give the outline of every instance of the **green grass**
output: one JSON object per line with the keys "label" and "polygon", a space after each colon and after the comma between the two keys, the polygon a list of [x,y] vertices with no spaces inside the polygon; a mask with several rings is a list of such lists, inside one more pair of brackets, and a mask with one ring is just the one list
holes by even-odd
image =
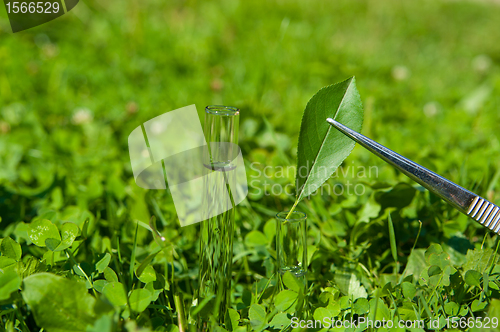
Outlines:
{"label": "green grass", "polygon": [[[365,111],[363,133],[381,143],[486,198],[499,203],[500,107],[500,6],[488,2],[460,1],[275,1],[130,1],[82,1],[66,16],[28,31],[12,34],[4,9],[0,10],[0,224],[2,241],[0,264],[0,330],[49,331],[67,330],[69,322],[46,313],[60,309],[79,323],[74,331],[84,331],[87,324],[94,331],[178,331],[180,302],[184,303],[187,324],[193,291],[197,287],[199,226],[179,227],[171,197],[166,191],[145,191],[134,184],[128,154],[127,137],[134,128],[156,115],[194,103],[201,115],[204,105],[222,104],[241,108],[240,143],[245,156],[250,186],[253,180],[283,185],[294,182],[292,170],[285,176],[268,169],[271,179],[259,178],[257,168],[295,165],[301,115],[308,99],[320,88],[355,75]],[[357,145],[343,167],[376,166],[379,171],[366,178],[339,173],[328,184],[365,184],[363,195],[314,195],[296,208],[308,214],[310,244],[309,287],[307,294],[294,293],[293,283],[273,307],[272,296],[275,250],[274,245],[275,213],[292,207],[293,195],[264,195],[251,187],[248,202],[238,207],[235,230],[231,322],[227,330],[278,330],[281,323],[291,321],[286,304],[305,296],[312,317],[349,318],[356,314],[367,317],[417,319],[500,316],[500,286],[496,236],[459,213]],[[55,242],[50,249],[33,244],[33,225],[39,219],[50,219],[59,234],[68,220],[80,228],[70,247],[59,251]],[[152,215],[156,218],[159,231],[167,239],[159,245],[146,227]],[[390,230],[389,212],[394,230]]]}

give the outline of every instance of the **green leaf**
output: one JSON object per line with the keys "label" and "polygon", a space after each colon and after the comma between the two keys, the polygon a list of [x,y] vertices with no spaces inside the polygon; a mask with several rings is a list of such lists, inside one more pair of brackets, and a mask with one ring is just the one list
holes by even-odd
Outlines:
{"label": "green leaf", "polygon": [[[412,302],[406,301],[404,301],[401,306],[398,306],[398,312],[400,316],[400,319],[406,321],[416,321],[417,319],[416,310],[416,306],[413,305]],[[420,330],[416,330],[416,329],[413,331],[422,331]]]}
{"label": "green leaf", "polygon": [[140,276],[138,276],[138,278],[141,282],[146,283],[156,281],[156,273],[154,269],[151,265],[147,265],[145,269],[142,272]]}
{"label": "green leaf", "polygon": [[478,272],[474,270],[469,270],[465,273],[465,277],[464,279],[467,284],[471,286],[480,286],[481,273]]}
{"label": "green leaf", "polygon": [[0,301],[5,300],[9,298],[11,293],[18,290],[21,284],[21,279],[16,272],[12,270],[3,272],[5,271],[0,270]]}
{"label": "green leaf", "polygon": [[22,295],[24,300],[30,307],[34,315],[35,320],[38,326],[49,332],[86,331],[87,326],[92,326],[95,320],[93,309],[96,300],[89,294],[84,284],[48,273],[40,273],[24,278]]}
{"label": "green leaf", "polygon": [[113,330],[113,320],[112,316],[106,315],[102,316],[96,320],[92,328],[88,328],[86,332],[112,332]]}
{"label": "green leaf", "polygon": [[484,310],[488,304],[487,302],[481,302],[481,301],[477,299],[473,301],[471,305],[471,310],[474,312],[476,312]]}
{"label": "green leaf", "polygon": [[138,230],[139,224],[136,224],[134,240],[132,248],[130,263],[129,269],[129,273],[132,277],[134,273],[135,260],[136,256],[137,244]]}
{"label": "green leaf", "polygon": [[443,251],[441,245],[437,244],[433,244],[426,250],[425,254],[426,260],[429,265],[434,265],[439,266],[441,270],[445,270],[446,266],[450,266],[451,262],[449,254]]}
{"label": "green leaf", "polygon": [[433,254],[439,254],[443,252],[442,246],[440,244],[434,243],[433,242],[426,250],[426,254],[425,252],[426,258],[427,259],[429,259],[429,256]]}
{"label": "green leaf", "polygon": [[18,262],[11,258],[3,256],[0,256],[0,271],[6,272],[8,271],[12,271],[17,272]]}
{"label": "green leaf", "polygon": [[[138,278],[142,281],[147,283],[149,281],[143,281],[141,278],[142,275],[145,270],[149,267],[150,269],[148,270],[151,275],[151,271],[152,272],[154,273],[154,269],[149,265],[159,252],[160,251],[158,251],[154,253],[149,255],[146,258],[139,266],[136,270],[135,273]],[[150,280],[152,281],[156,280],[156,276],[154,276],[154,280]],[[151,278],[151,277],[152,276],[148,277]]]}
{"label": "green leaf", "polygon": [[81,237],[83,239],[87,239],[88,235],[89,219],[86,219],[83,224],[82,228]]}
{"label": "green leaf", "polygon": [[396,240],[395,236],[394,227],[390,213],[389,212],[388,219],[389,236],[390,240],[390,247],[393,258],[396,263],[397,263],[397,251]]}
{"label": "green leaf", "polygon": [[290,309],[295,303],[297,299],[298,295],[297,293],[289,290],[283,290],[276,296],[275,301],[276,308],[281,311],[286,311]]}
{"label": "green leaf", "polygon": [[6,271],[15,269],[17,265],[15,260],[11,258],[4,256],[0,256],[0,270]]}
{"label": "green leaf", "polygon": [[99,273],[103,273],[108,266],[111,258],[111,255],[108,253],[106,253],[103,258],[100,259],[96,264],[96,268]]}
{"label": "green leaf", "polygon": [[276,220],[277,219],[273,218],[267,221],[264,227],[264,233],[269,241],[272,241],[273,238],[276,234]]}
{"label": "green leaf", "polygon": [[491,266],[493,264],[497,264],[499,260],[499,256],[495,257],[495,253],[493,249],[486,248],[488,249],[480,249],[468,250],[466,256],[466,262],[463,266],[463,271],[471,270],[475,270],[479,272],[484,272],[486,268]]}
{"label": "green leaf", "polygon": [[353,311],[354,313],[359,315],[363,315],[369,312],[369,308],[370,309],[368,300],[364,298],[358,298],[355,302],[353,306]]}
{"label": "green leaf", "polygon": [[280,313],[276,315],[275,315],[269,324],[273,329],[277,329],[281,330],[291,324],[291,320],[286,313]]}
{"label": "green leaf", "polygon": [[27,277],[36,273],[43,272],[46,270],[46,266],[37,259],[33,257],[28,257],[23,261],[23,265],[21,269],[20,267],[19,274],[22,280],[23,279]]}
{"label": "green leaf", "polygon": [[267,245],[268,241],[267,237],[261,232],[255,230],[250,232],[245,236],[245,244],[250,247],[260,246]]}
{"label": "green leaf", "polygon": [[45,240],[45,244],[48,250],[49,249],[51,251],[57,251],[57,249],[61,243],[61,241],[53,238],[49,238]]}
{"label": "green leaf", "polygon": [[375,199],[381,206],[382,210],[390,207],[394,207],[398,209],[402,209],[410,204],[414,197],[416,192],[415,188],[410,185],[406,183],[400,183],[395,186],[390,191],[386,192],[377,192],[375,195]]}
{"label": "green leaf", "polygon": [[179,329],[177,325],[171,324],[170,324],[166,325],[166,327],[165,332],[179,332]]}
{"label": "green leaf", "polygon": [[348,273],[336,272],[334,278],[336,283],[339,288],[344,295],[348,295],[353,300],[360,298],[367,298],[367,294],[366,289],[362,286],[357,278],[355,274]]}
{"label": "green leaf", "polygon": [[[152,296],[151,295],[152,302],[156,301],[158,299],[159,293],[160,295],[163,291],[163,287],[159,286],[161,285],[156,285],[155,287],[155,282],[150,282],[145,285],[144,288],[149,290],[151,292]],[[157,287],[158,286],[160,287]]]}
{"label": "green leaf", "polygon": [[266,323],[266,314],[265,310],[261,305],[257,304],[254,304],[250,307],[249,312],[249,317],[251,326],[255,328],[263,328]]}
{"label": "green leaf", "polygon": [[119,280],[116,273],[115,273],[109,266],[104,269],[104,275],[105,279],[109,282],[118,282]]}
{"label": "green leaf", "polygon": [[[324,318],[330,318],[332,317],[332,313],[328,309],[323,307],[320,307],[315,310],[313,315],[314,319],[323,322]],[[289,324],[290,323],[290,319],[288,319]]]}
{"label": "green leaf", "polygon": [[456,317],[458,314],[460,310],[460,306],[457,303],[453,302],[449,302],[444,305],[444,309],[447,315],[454,316]]}
{"label": "green leaf", "polygon": [[320,306],[336,303],[336,299],[334,295],[331,292],[325,291],[321,293],[319,297],[319,305],[322,305]]}
{"label": "green leaf", "polygon": [[370,197],[367,202],[363,205],[357,213],[359,221],[365,222],[369,222],[370,218],[374,218],[378,216],[380,212],[381,208],[380,204],[374,200],[373,196],[370,196]]}
{"label": "green leaf", "polygon": [[28,231],[28,224],[27,224],[23,222],[19,222],[16,226],[13,233],[18,240],[21,239],[23,239],[27,241],[30,241],[27,231]]}
{"label": "green leaf", "polygon": [[111,304],[112,304],[117,307],[121,307],[126,305],[127,303],[127,297],[124,286],[121,283],[117,282],[110,282],[104,286],[102,290],[102,294],[104,294]]}
{"label": "green leaf", "polygon": [[52,239],[60,241],[61,239],[59,232],[57,228],[50,220],[46,219],[38,219],[29,224],[28,229],[28,235],[31,241],[36,245],[40,247],[46,247],[46,239]]}
{"label": "green leaf", "polygon": [[387,319],[391,319],[391,313],[387,306],[385,304],[383,300],[379,298],[374,298],[369,301],[370,307],[370,311],[369,318],[373,320],[378,320],[382,321],[384,319],[389,320]]}
{"label": "green leaf", "polygon": [[101,279],[97,280],[96,279],[93,283],[93,288],[97,291],[101,293],[102,293],[104,287],[108,282],[108,281]]}
{"label": "green leaf", "polygon": [[230,332],[236,331],[237,327],[238,328],[240,316],[238,312],[232,308],[228,308],[227,313],[226,311],[225,322],[226,326]]}
{"label": "green leaf", "polygon": [[15,241],[9,237],[6,237],[1,241],[0,250],[4,256],[15,260],[18,261],[21,259],[22,253],[21,246]]}
{"label": "green leaf", "polygon": [[288,287],[291,290],[296,291],[294,292],[300,293],[303,287],[299,281],[297,277],[294,276],[291,272],[287,271],[283,276],[283,282],[287,288]]}
{"label": "green leaf", "polygon": [[136,289],[131,292],[129,299],[131,309],[139,313],[145,310],[150,303],[151,303],[151,298],[152,294],[149,290],[142,288],[144,289]]}
{"label": "green leaf", "polygon": [[426,269],[427,265],[425,258],[425,249],[414,249],[411,253],[408,259],[406,267],[404,273],[404,277],[411,275],[413,275],[414,280],[418,280],[422,271]]}
{"label": "green leaf", "polygon": [[442,269],[438,266],[436,265],[432,265],[428,270],[428,276],[431,277],[438,275],[442,273]]}
{"label": "green leaf", "polygon": [[220,326],[216,326],[213,330],[215,332],[228,332],[226,329]]}
{"label": "green leaf", "polygon": [[60,244],[56,249],[55,251],[61,251],[71,247],[71,246],[78,235],[79,231],[79,230],[78,226],[74,223],[70,222],[67,222],[62,225],[60,230],[61,232],[62,239]]}
{"label": "green leaf", "polygon": [[410,300],[414,298],[416,294],[416,289],[415,285],[409,282],[403,282],[401,285],[402,292],[405,297]]}
{"label": "green leaf", "polygon": [[341,311],[340,304],[339,302],[334,302],[336,303],[332,303],[328,304],[327,308],[332,314],[331,318],[332,317],[335,317],[339,315]]}
{"label": "green leaf", "polygon": [[500,317],[500,300],[496,299],[492,299],[490,303],[488,314],[489,317]]}
{"label": "green leaf", "polygon": [[363,112],[361,100],[355,85],[355,79],[353,77],[342,82],[322,88],[310,99],[305,109],[301,124],[298,145],[298,162],[296,175],[297,193],[296,205],[300,200],[316,191],[333,173],[354,148],[355,142],[325,122],[327,118],[331,118],[358,132],[361,130],[363,119]]}
{"label": "green leaf", "polygon": [[342,296],[340,299],[340,301],[338,301],[340,308],[344,310],[352,308],[351,307],[351,301],[349,297],[350,296]]}

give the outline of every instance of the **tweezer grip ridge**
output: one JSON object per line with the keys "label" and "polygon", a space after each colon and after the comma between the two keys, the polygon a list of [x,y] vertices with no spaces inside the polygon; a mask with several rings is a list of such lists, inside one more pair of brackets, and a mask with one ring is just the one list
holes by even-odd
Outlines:
{"label": "tweezer grip ridge", "polygon": [[489,229],[498,234],[500,234],[500,207],[484,199],[479,196],[476,196],[468,208],[467,215]]}

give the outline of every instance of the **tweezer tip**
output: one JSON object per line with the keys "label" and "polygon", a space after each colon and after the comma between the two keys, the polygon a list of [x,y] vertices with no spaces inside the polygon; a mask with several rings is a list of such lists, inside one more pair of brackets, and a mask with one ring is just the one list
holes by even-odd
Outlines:
{"label": "tweezer tip", "polygon": [[326,121],[331,124],[335,123],[335,121],[331,118],[327,118]]}

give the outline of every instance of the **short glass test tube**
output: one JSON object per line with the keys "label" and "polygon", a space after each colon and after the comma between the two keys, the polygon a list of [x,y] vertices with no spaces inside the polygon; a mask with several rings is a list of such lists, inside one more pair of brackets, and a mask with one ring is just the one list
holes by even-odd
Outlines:
{"label": "short glass test tube", "polygon": [[281,212],[276,215],[277,221],[277,252],[278,272],[282,275],[289,271],[296,277],[301,277],[306,274],[307,266],[307,242],[307,217],[305,213],[301,212],[292,212],[288,219],[287,218],[288,212]]}
{"label": "short glass test tube", "polygon": [[203,162],[205,167],[211,174],[210,180],[205,181],[204,188],[203,207],[209,210],[204,212],[206,216],[215,215],[201,222],[200,231],[200,239],[199,284],[197,297],[197,306],[203,305],[197,316],[198,331],[213,331],[213,324],[222,325],[230,302],[233,250],[233,242],[235,207],[230,183],[234,183],[236,165],[234,161],[238,153],[239,110],[237,108],[222,106],[206,106],[205,113],[204,133],[208,147],[204,153]]}
{"label": "short glass test tube", "polygon": [[[277,265],[277,293],[288,288],[283,279],[286,273],[290,273],[293,277],[297,279],[298,283],[302,287],[301,292],[305,293],[307,288],[307,282],[306,278],[307,268],[307,215],[302,212],[292,212],[287,219],[289,211],[281,212],[276,215],[277,222],[276,241]],[[301,317],[305,308],[304,303],[295,303],[297,317]]]}

